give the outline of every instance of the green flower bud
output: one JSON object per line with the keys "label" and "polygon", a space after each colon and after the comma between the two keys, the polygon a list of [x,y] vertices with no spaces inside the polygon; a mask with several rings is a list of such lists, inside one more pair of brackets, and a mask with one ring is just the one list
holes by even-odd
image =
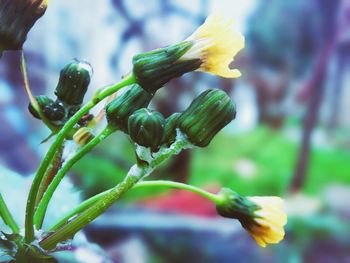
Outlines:
{"label": "green flower bud", "polygon": [[181,113],[177,112],[169,116],[166,120],[164,131],[164,136],[163,143],[169,146],[175,141],[176,137],[176,131],[178,118],[181,116]]}
{"label": "green flower bud", "polygon": [[204,147],[207,146],[217,133],[230,122],[235,118],[236,112],[234,104],[229,97],[224,91],[216,89],[209,89],[198,96],[191,104],[181,115],[178,119],[178,125],[181,131],[185,133],[193,144],[200,147]]}
{"label": "green flower bud", "polygon": [[74,60],[63,68],[60,73],[60,77],[55,92],[55,94],[59,100],[69,105],[80,105],[83,101],[86,92],[91,79],[92,69],[91,65],[86,62],[78,61],[79,60]]}
{"label": "green flower bud", "polygon": [[179,59],[192,47],[193,43],[189,41],[185,41],[178,44],[154,50],[153,51],[140,54],[133,57],[133,73],[136,78],[138,84],[139,84],[146,90],[152,94],[173,78],[179,77],[184,74],[195,70],[199,68],[202,62],[199,58],[184,60]]}
{"label": "green flower bud", "polygon": [[[62,120],[65,116],[65,110],[61,104],[57,102],[55,102],[47,96],[43,95],[41,95],[35,97],[42,111],[42,112],[47,119],[51,121],[58,121]],[[28,108],[30,112],[35,118],[40,119],[39,115],[32,105],[33,104],[28,104]]]}
{"label": "green flower bud", "polygon": [[21,49],[24,42],[26,40],[27,34],[36,21],[45,13],[47,6],[47,0],[1,0],[0,3],[0,57],[3,50],[17,50]]}
{"label": "green flower bud", "polygon": [[[35,96],[35,98],[41,109],[42,110],[47,106],[50,104],[54,103],[54,101],[52,99],[45,95],[41,95],[39,96]],[[28,108],[29,112],[33,115],[32,116],[38,119],[40,119],[40,117],[37,111],[36,111],[31,103],[29,103]]]}
{"label": "green flower bud", "polygon": [[142,146],[149,147],[153,153],[154,152],[158,151],[163,139],[164,131],[165,120],[161,113],[144,108],[135,111],[129,118],[128,123],[128,128],[129,134],[132,140],[138,144]]}
{"label": "green flower bud", "polygon": [[106,106],[106,114],[109,125],[117,129],[127,132],[128,128],[128,119],[131,114],[140,108],[147,107],[152,98],[152,95],[140,87],[139,85],[135,84],[128,90],[119,96],[111,102]]}

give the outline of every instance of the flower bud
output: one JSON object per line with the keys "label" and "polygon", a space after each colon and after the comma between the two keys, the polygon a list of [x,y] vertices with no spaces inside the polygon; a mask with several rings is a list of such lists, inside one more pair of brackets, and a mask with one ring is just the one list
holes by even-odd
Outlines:
{"label": "flower bud", "polygon": [[182,114],[178,112],[176,112],[169,116],[166,120],[164,131],[164,134],[163,143],[169,146],[175,141],[176,137],[177,122],[179,117]]}
{"label": "flower bud", "polygon": [[91,65],[86,62],[78,61],[79,60],[74,60],[68,64],[61,70],[60,75],[59,81],[56,88],[55,93],[58,99],[66,104],[71,105],[80,105],[83,101],[86,92],[91,79],[92,69]]}
{"label": "flower bud", "polygon": [[198,96],[191,104],[181,115],[178,119],[178,126],[182,132],[186,134],[191,142],[195,145],[201,147],[207,146],[217,133],[230,122],[235,118],[236,112],[234,104],[229,97],[224,91],[216,89],[209,89]]}
{"label": "flower bud", "polygon": [[199,68],[201,64],[201,60],[196,58],[182,61],[178,60],[191,48],[193,44],[187,40],[178,44],[154,50],[153,51],[140,54],[133,57],[133,73],[137,81],[144,89],[153,94],[166,83],[173,78],[179,77],[184,74],[195,70]]}
{"label": "flower bud", "polygon": [[94,138],[94,134],[92,132],[90,128],[86,127],[82,127],[73,135],[73,139],[77,145],[83,146],[87,144],[89,142]]}
{"label": "flower bud", "polygon": [[144,108],[135,111],[129,118],[128,123],[128,131],[130,136],[133,141],[142,146],[149,147],[153,153],[154,152],[158,151],[163,139],[164,131],[165,120],[161,113]]}
{"label": "flower bud", "polygon": [[17,50],[21,49],[24,42],[26,40],[27,34],[36,21],[45,13],[47,7],[48,1],[46,0],[1,0],[0,3],[0,57],[3,50]]}
{"label": "flower bud", "polygon": [[106,106],[106,114],[109,125],[117,129],[127,132],[128,128],[128,119],[131,114],[140,108],[147,107],[152,98],[152,95],[140,87],[139,85],[135,84],[128,90],[116,98]]}
{"label": "flower bud", "polygon": [[[40,95],[35,97],[42,111],[42,112],[47,119],[53,122],[62,120],[65,116],[65,110],[61,104],[57,102],[55,102],[51,99],[48,97],[44,95]],[[29,104],[28,108],[30,112],[35,118],[40,119],[39,115],[32,105],[33,104]]]}

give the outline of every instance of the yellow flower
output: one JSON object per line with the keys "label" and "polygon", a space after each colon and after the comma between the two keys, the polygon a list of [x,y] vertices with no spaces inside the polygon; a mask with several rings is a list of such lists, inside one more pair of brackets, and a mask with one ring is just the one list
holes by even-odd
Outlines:
{"label": "yellow flower", "polygon": [[242,225],[260,246],[264,247],[268,244],[275,244],[280,242],[284,237],[285,233],[283,228],[287,221],[287,216],[284,210],[284,200],[278,197],[245,197],[240,195],[228,188],[223,188],[218,195],[218,203],[216,204],[217,212],[222,216],[230,218],[238,219]]}
{"label": "yellow flower", "polygon": [[189,38],[179,43],[140,54],[133,57],[133,74],[137,83],[150,93],[153,94],[171,79],[179,77],[186,73],[194,71],[200,71],[209,72],[223,77],[230,78],[238,77],[242,74],[236,69],[230,69],[229,66],[233,60],[235,55],[244,47],[244,37],[238,32],[233,29],[231,20],[226,20],[219,16],[209,16],[203,25],[198,28]]}
{"label": "yellow flower", "polygon": [[199,58],[202,63],[198,70],[208,72],[227,78],[235,78],[241,76],[239,69],[230,69],[229,66],[233,60],[235,55],[244,47],[244,38],[242,34],[232,28],[233,22],[234,21],[225,19],[223,17],[216,15],[211,15],[206,19],[205,23],[198,28],[186,41],[191,41],[193,45],[179,60],[189,60]]}
{"label": "yellow flower", "polygon": [[283,199],[276,197],[247,197],[248,200],[259,207],[254,211],[253,220],[244,226],[250,234],[260,246],[264,247],[268,244],[275,244],[280,242],[284,238],[285,232],[283,227],[287,222],[287,216],[285,212],[284,213]]}

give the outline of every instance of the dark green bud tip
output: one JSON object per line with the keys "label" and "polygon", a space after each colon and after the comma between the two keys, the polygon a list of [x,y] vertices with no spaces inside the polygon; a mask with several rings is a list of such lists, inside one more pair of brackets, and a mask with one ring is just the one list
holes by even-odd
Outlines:
{"label": "dark green bud tip", "polygon": [[184,74],[198,69],[202,63],[200,59],[178,60],[192,47],[193,43],[189,41],[185,41],[178,44],[140,54],[133,57],[133,73],[138,83],[146,90],[151,93],[153,93],[173,78],[179,77]]}
{"label": "dark green bud tip", "polygon": [[178,118],[181,116],[181,113],[177,112],[169,116],[166,120],[164,132],[164,136],[163,143],[169,146],[176,140],[176,130],[178,126],[177,125]]}
{"label": "dark green bud tip", "polygon": [[137,84],[135,84],[129,89],[127,91],[120,95],[106,106],[106,114],[109,125],[117,129],[127,132],[128,128],[128,119],[131,114],[137,110],[141,108],[147,107],[153,96],[149,93],[143,89]]}
{"label": "dark green bud tip", "polygon": [[199,95],[181,115],[178,120],[178,126],[182,132],[186,134],[191,142],[195,145],[201,147],[206,147],[218,132],[235,118],[236,112],[235,106],[228,95],[224,91],[216,89],[209,89]]}
{"label": "dark green bud tip", "polygon": [[[54,102],[53,100],[48,97],[44,95],[40,95],[35,97],[42,111],[42,112],[47,119],[51,121],[58,121],[62,120],[65,116],[65,110],[63,106],[58,102]],[[35,118],[40,119],[40,117],[38,113],[31,104],[29,104],[28,108],[30,112]]]}
{"label": "dark green bud tip", "polygon": [[229,218],[237,219],[241,222],[244,227],[246,227],[251,224],[254,218],[254,212],[260,208],[255,204],[250,201],[245,197],[241,196],[232,190],[227,188],[223,188],[218,194],[222,198],[221,202],[216,204],[216,209],[219,215]]}
{"label": "dark green bud tip", "polygon": [[129,118],[128,123],[128,128],[129,134],[132,140],[138,144],[145,147],[149,147],[153,153],[154,152],[158,151],[163,139],[164,133],[165,120],[161,113],[144,108],[135,111]]}
{"label": "dark green bud tip", "polygon": [[72,62],[68,64],[61,70],[60,75],[59,81],[55,90],[55,94],[59,100],[69,105],[79,105],[82,103],[90,81],[92,73],[92,68],[89,63],[77,60],[73,60]]}

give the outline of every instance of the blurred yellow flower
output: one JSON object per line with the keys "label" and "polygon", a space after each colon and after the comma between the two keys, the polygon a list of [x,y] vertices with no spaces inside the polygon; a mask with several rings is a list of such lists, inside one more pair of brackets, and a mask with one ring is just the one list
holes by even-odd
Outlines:
{"label": "blurred yellow flower", "polygon": [[217,15],[211,15],[206,20],[204,24],[202,25],[188,38],[184,41],[191,41],[193,44],[191,48],[179,59],[182,60],[190,60],[199,58],[202,62],[198,70],[207,72],[227,78],[235,78],[241,76],[239,69],[230,69],[229,66],[233,60],[235,55],[244,47],[244,38],[242,34],[232,28],[233,21]]}
{"label": "blurred yellow flower", "polygon": [[287,222],[287,216],[284,210],[284,202],[282,198],[276,197],[247,197],[247,199],[258,207],[254,212],[252,221],[243,223],[242,224],[259,245],[265,248],[267,244],[273,244],[278,243],[284,238],[285,232],[283,227]]}

